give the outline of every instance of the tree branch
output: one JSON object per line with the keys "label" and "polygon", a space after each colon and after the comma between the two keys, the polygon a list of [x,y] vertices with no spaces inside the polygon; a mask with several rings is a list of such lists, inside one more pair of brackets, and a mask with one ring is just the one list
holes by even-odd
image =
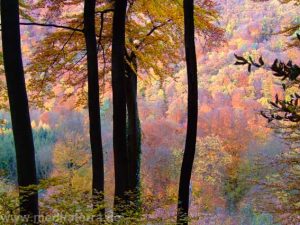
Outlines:
{"label": "tree branch", "polygon": [[114,9],[106,9],[98,11],[97,11],[94,13],[99,14],[99,13],[102,14],[109,13],[110,12],[114,12]]}
{"label": "tree branch", "polygon": [[36,23],[33,22],[20,22],[20,25],[36,26],[49,27],[51,27],[65,29],[70,30],[76,32],[83,32],[83,29],[75,28],[61,25],[53,24]]}
{"label": "tree branch", "polygon": [[136,45],[136,49],[139,49],[146,39],[146,38],[150,36],[158,29],[164,26],[170,22],[171,22],[171,19],[170,19],[165,22],[158,25],[153,25],[152,29],[148,32],[138,45]]}

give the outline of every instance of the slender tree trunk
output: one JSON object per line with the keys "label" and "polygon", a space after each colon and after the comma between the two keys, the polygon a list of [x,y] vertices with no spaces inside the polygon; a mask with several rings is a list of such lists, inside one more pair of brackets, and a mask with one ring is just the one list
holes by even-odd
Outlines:
{"label": "slender tree trunk", "polygon": [[179,190],[178,209],[177,216],[177,220],[178,224],[188,224],[189,200],[189,188],[193,164],[195,152],[197,131],[198,104],[197,69],[196,54],[194,37],[195,39],[194,30],[194,4],[193,0],[184,0],[184,15],[185,37],[186,61],[187,66],[188,86],[188,119],[186,140],[183,161],[181,170]]}
{"label": "slender tree trunk", "polygon": [[97,46],[95,28],[95,14],[96,0],[85,0],[84,11],[84,30],[87,52],[88,80],[88,103],[89,115],[90,139],[92,155],[92,169],[93,177],[92,183],[93,205],[96,209],[100,207],[100,215],[104,220],[105,216],[105,210],[103,205],[104,197],[104,173],[103,152],[101,132],[100,106],[99,91],[98,63]]}
{"label": "slender tree trunk", "polygon": [[137,68],[137,64],[135,55],[133,54],[130,60],[131,62],[131,66],[126,63],[126,72],[127,76],[125,80],[126,88],[126,92],[127,114],[128,115],[127,122],[128,126],[127,143],[127,149],[129,160],[129,190],[131,194],[130,198],[134,203],[134,211],[139,211],[140,205],[140,172],[141,150],[141,143],[140,126],[138,114],[137,95],[137,74],[136,76]]}
{"label": "slender tree trunk", "polygon": [[4,63],[7,86],[11,115],[16,154],[17,169],[18,177],[18,182],[20,189],[19,195],[20,201],[20,214],[23,216],[30,216],[30,223],[35,223],[34,219],[34,215],[38,215],[38,195],[36,190],[25,190],[26,187],[37,184],[36,171],[35,156],[32,132],[25,82],[23,66],[21,50],[19,19],[19,9],[18,0],[2,0],[1,3],[2,40]]}
{"label": "slender tree trunk", "polygon": [[114,153],[115,175],[115,192],[114,205],[115,215],[119,215],[123,213],[125,209],[125,203],[127,202],[126,193],[128,190],[128,162],[126,134],[126,102],[125,79],[125,64],[124,60],[125,52],[125,20],[126,16],[127,0],[117,0],[115,3],[115,7],[113,19],[113,29],[112,52],[112,79],[113,101],[113,141]]}

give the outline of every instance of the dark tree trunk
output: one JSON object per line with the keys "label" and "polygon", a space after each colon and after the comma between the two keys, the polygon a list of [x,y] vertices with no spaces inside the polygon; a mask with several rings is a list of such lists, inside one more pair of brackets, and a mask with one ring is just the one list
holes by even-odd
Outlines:
{"label": "dark tree trunk", "polygon": [[195,152],[197,132],[198,103],[197,70],[196,53],[195,48],[195,44],[194,37],[195,39],[194,22],[194,4],[193,0],[184,0],[184,15],[185,37],[186,61],[187,66],[188,86],[188,119],[186,140],[183,161],[181,170],[179,190],[178,206],[177,221],[180,224],[188,224],[189,200],[189,188],[192,171],[193,164]]}
{"label": "dark tree trunk", "polygon": [[34,223],[34,215],[38,215],[38,195],[36,190],[24,190],[24,187],[37,184],[34,146],[29,111],[28,100],[26,90],[23,66],[21,50],[19,19],[19,9],[18,0],[1,0],[2,41],[5,72],[7,85],[13,131],[16,153],[18,179],[18,183],[20,187],[19,198],[20,196],[20,214],[24,216],[25,215],[30,217],[31,223]]}
{"label": "dark tree trunk", "polygon": [[101,132],[100,106],[99,91],[98,63],[97,46],[96,36],[95,29],[95,14],[96,0],[85,0],[84,11],[84,30],[87,52],[88,80],[88,104],[89,116],[90,138],[92,157],[92,179],[93,206],[96,208],[100,206],[100,214],[103,220],[105,217],[105,210],[103,206],[104,194],[104,173],[103,152]]}
{"label": "dark tree trunk", "polygon": [[125,20],[126,16],[127,0],[119,0],[114,2],[115,6],[113,21],[113,29],[112,52],[112,79],[113,101],[113,141],[114,153],[115,175],[115,192],[114,205],[115,215],[119,215],[123,213],[125,209],[126,197],[126,193],[128,190],[128,162],[126,134],[126,103],[125,80],[125,62],[124,58],[125,54]]}
{"label": "dark tree trunk", "polygon": [[[140,171],[141,149],[141,143],[140,126],[138,114],[137,95],[137,74],[136,76],[137,68],[137,64],[134,52],[126,64],[126,76],[125,80],[126,88],[126,93],[127,115],[128,115],[127,122],[128,129],[127,140],[127,148],[129,160],[129,191],[131,195],[130,198],[134,203],[134,211],[139,211],[140,201]],[[131,65],[127,64],[131,62]]]}

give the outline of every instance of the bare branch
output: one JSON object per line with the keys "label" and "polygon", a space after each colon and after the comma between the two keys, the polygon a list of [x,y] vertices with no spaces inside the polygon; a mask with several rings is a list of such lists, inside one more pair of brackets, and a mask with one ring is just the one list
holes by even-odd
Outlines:
{"label": "bare branch", "polygon": [[83,29],[75,28],[61,25],[53,24],[36,23],[33,22],[20,22],[20,25],[36,26],[48,27],[51,27],[65,29],[77,32],[83,32]]}

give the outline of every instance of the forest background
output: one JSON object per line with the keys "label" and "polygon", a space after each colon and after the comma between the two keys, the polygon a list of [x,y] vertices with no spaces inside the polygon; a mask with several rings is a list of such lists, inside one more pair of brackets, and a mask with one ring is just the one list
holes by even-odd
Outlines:
{"label": "forest background", "polygon": [[[283,156],[292,152],[299,154],[297,142],[282,135],[280,125],[270,123],[260,114],[261,110],[271,108],[270,102],[277,96],[287,98],[296,91],[297,87],[284,91],[281,84],[271,72],[262,67],[248,72],[246,68],[235,66],[235,54],[258,59],[262,56],[266,63],[271,64],[276,59],[286,62],[290,59],[299,66],[299,47],[290,45],[296,38],[297,29],[287,34],[280,32],[292,26],[300,26],[299,7],[294,1],[284,4],[276,0],[261,2],[246,0],[224,0],[216,2],[205,0],[200,3],[215,14],[212,24],[197,33],[196,45],[197,49],[199,107],[197,145],[191,184],[191,215],[196,224],[299,224],[299,187],[291,190],[289,186],[290,176],[299,183],[299,165],[282,164]],[[38,179],[47,180],[45,186],[39,193],[42,199],[40,207],[43,215],[61,212],[73,214],[79,212],[90,213],[85,200],[89,194],[92,180],[88,112],[86,107],[87,87],[85,72],[85,52],[81,35],[73,31],[51,27],[22,25],[21,30],[22,46],[35,147]],[[146,41],[139,58],[137,96],[141,135],[141,195],[146,221],[174,222],[179,178],[186,132],[187,84],[183,46],[180,29],[176,34],[167,25]],[[105,199],[108,205],[112,206],[114,191],[114,169],[112,135],[112,97],[109,70],[110,45],[104,40],[109,38],[109,27],[102,31],[104,46],[99,43],[100,84],[101,122],[105,172]],[[14,212],[15,206],[17,176],[13,136],[8,108],[3,65],[0,69],[1,129],[0,138],[1,210],[6,211],[8,206]],[[56,3],[47,7],[40,5],[31,8],[30,4],[24,5],[23,21],[30,22],[32,18],[41,22],[76,25],[76,20],[81,17],[82,4],[74,3]],[[146,6],[154,16],[152,24],[161,24],[171,16],[151,7],[146,1],[137,1],[141,4],[133,4],[133,11]],[[145,33],[147,29],[133,22],[126,27],[135,39],[141,38],[140,32]],[[111,17],[104,14],[107,25]],[[171,14],[173,22],[179,16]],[[175,43],[167,42],[171,36]],[[57,42],[52,40],[61,37]]]}

